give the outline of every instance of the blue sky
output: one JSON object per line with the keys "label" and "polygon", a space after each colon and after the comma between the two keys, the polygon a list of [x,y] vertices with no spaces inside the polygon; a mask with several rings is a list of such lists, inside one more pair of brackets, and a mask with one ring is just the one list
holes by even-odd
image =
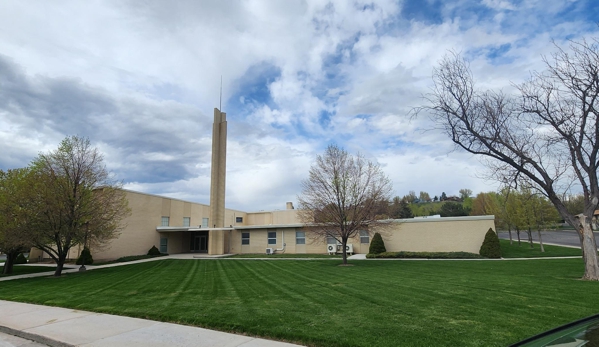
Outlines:
{"label": "blue sky", "polygon": [[599,38],[597,1],[495,0],[473,1],[255,1],[65,1],[55,2],[6,0],[0,4],[0,169],[26,166],[39,152],[51,150],[67,135],[87,135],[104,154],[107,167],[130,189],[208,203],[212,109],[218,107],[221,76],[223,83],[223,111],[227,112],[229,123],[227,201],[229,207],[248,211],[283,209],[286,201],[295,201],[314,157],[332,142],[380,163],[394,183],[394,195],[406,195],[410,190],[452,195],[464,187],[476,192],[496,189],[496,183],[482,180],[486,170],[475,157],[454,149],[451,143],[426,116],[410,118],[411,110],[426,103],[422,96],[429,91],[433,66],[451,49],[468,58],[479,87],[512,92],[514,83],[522,82],[534,71],[544,70],[542,58],[555,51],[552,41],[565,48],[568,40]]}

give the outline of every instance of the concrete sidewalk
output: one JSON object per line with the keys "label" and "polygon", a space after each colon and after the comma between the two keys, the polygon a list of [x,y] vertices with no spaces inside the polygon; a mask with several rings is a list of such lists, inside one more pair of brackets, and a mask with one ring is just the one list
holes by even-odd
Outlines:
{"label": "concrete sidewalk", "polygon": [[53,307],[12,302],[0,300],[0,332],[31,340],[43,345],[54,346],[97,346],[133,346],[181,346],[218,347],[222,346],[233,347],[292,347],[297,345],[199,328],[155,321]]}

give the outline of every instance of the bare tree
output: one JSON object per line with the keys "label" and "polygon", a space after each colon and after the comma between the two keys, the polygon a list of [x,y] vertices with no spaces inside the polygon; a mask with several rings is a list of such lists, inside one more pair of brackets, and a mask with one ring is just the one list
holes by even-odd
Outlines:
{"label": "bare tree", "polygon": [[391,182],[381,169],[379,165],[367,160],[361,155],[353,156],[343,149],[330,144],[323,155],[318,155],[315,163],[311,166],[308,179],[302,182],[302,191],[298,199],[301,210],[300,217],[303,223],[307,224],[314,233],[322,238],[332,237],[342,244],[343,250],[343,264],[347,264],[346,244],[348,240],[356,235],[361,230],[368,230],[377,223],[376,216],[377,208],[383,200],[388,202],[392,188]]}
{"label": "bare tree", "polygon": [[[599,268],[595,238],[591,228],[592,215],[599,202],[599,186],[597,177],[599,142],[599,41],[588,42],[584,40],[579,42],[571,42],[568,50],[557,47],[557,52],[544,60],[547,71],[533,73],[529,81],[518,86],[519,96],[506,95],[500,92],[477,90],[468,64],[457,54],[447,55],[433,72],[434,88],[428,99],[432,105],[425,108],[459,148],[487,158],[487,163],[497,179],[503,182],[520,182],[524,179],[545,195],[556,208],[561,216],[579,232],[585,266],[584,280],[599,280]],[[580,186],[584,196],[584,211],[576,216],[569,212],[562,199],[565,192],[573,185]]]}
{"label": "bare tree", "polygon": [[78,244],[99,244],[117,236],[124,226],[121,221],[130,213],[124,191],[120,189],[120,183],[112,180],[103,162],[103,158],[96,148],[91,147],[90,140],[74,136],[64,139],[57,150],[44,154],[40,154],[33,162],[32,166],[37,176],[34,193],[29,196],[31,203],[28,217],[30,221],[29,236],[34,245],[48,254],[58,265],[54,276],[60,276],[70,248]]}

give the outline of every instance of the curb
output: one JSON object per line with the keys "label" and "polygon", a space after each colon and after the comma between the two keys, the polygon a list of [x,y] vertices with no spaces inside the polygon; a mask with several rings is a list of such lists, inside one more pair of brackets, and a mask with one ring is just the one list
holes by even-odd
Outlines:
{"label": "curb", "polygon": [[23,331],[6,327],[4,326],[0,326],[0,332],[26,339],[52,347],[76,347],[76,346],[52,339],[41,335],[30,333]]}

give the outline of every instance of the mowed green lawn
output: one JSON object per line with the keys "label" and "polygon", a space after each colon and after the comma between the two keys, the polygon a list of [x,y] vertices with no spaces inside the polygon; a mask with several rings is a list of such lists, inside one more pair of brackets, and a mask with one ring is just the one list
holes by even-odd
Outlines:
{"label": "mowed green lawn", "polygon": [[356,266],[340,267],[339,262],[330,260],[276,261],[223,259],[219,260],[163,260],[65,275],[61,278],[38,278],[5,282],[0,285],[0,299],[37,303],[187,324],[316,346],[504,346],[555,326],[599,312],[599,283],[582,281],[583,264],[581,259],[516,261],[450,261],[420,260],[412,261],[380,260],[350,261]]}
{"label": "mowed green lawn", "polygon": [[[32,273],[47,272],[52,272],[56,270],[56,267],[38,266],[30,266],[14,265],[13,268],[13,273],[11,274],[5,275],[0,273],[0,277],[14,276],[28,274]],[[2,270],[4,265],[0,265],[0,270]],[[66,270],[70,267],[65,267]]]}
{"label": "mowed green lawn", "polygon": [[501,251],[502,258],[520,258],[543,257],[552,257],[575,256],[582,256],[581,248],[564,247],[551,245],[544,245],[544,252],[541,252],[540,244],[534,243],[533,249],[528,242],[523,242],[519,245],[517,241],[514,241],[511,245],[509,240],[500,239]]}

